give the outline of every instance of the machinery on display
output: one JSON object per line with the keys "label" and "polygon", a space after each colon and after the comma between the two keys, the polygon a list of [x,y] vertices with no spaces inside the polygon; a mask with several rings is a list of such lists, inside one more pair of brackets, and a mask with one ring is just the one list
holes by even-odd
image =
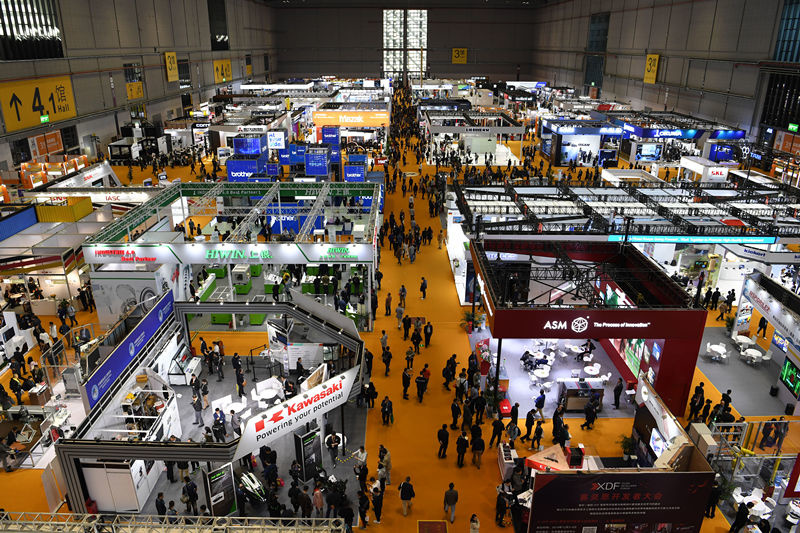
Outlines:
{"label": "machinery on display", "polygon": [[267,493],[261,481],[251,472],[247,472],[242,474],[239,479],[250,502],[254,504],[262,504],[267,502]]}

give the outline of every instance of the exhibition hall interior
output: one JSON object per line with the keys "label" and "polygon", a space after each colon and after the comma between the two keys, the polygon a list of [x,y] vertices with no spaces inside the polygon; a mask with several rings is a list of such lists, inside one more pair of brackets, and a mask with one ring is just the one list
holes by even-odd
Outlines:
{"label": "exhibition hall interior", "polygon": [[0,529],[11,531],[237,531],[341,533],[363,530],[427,533],[767,533],[796,531],[800,514],[800,0],[9,0],[0,11]]}

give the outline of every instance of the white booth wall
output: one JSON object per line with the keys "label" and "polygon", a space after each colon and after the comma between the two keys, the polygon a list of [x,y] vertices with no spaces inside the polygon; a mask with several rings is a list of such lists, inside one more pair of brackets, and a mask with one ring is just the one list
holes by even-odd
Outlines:
{"label": "white booth wall", "polygon": [[599,155],[600,145],[600,135],[589,135],[577,134],[575,135],[562,135],[561,140],[562,165],[574,159],[579,162],[579,156],[581,150],[586,153],[590,152],[594,156]]}
{"label": "white booth wall", "polygon": [[491,136],[480,136],[464,135],[462,137],[465,149],[470,148],[471,153],[478,154],[490,153],[495,154],[497,143],[495,138]]}

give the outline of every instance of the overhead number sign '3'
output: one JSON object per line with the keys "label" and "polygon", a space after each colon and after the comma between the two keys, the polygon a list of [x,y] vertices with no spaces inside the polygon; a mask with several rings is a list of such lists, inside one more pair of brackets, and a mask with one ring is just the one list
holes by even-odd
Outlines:
{"label": "overhead number sign '3'", "polygon": [[50,122],[55,122],[72,118],[77,115],[74,96],[70,77],[65,76],[4,83],[0,83],[0,106],[5,123],[6,131],[15,131],[38,126],[43,122],[41,117],[48,116]]}

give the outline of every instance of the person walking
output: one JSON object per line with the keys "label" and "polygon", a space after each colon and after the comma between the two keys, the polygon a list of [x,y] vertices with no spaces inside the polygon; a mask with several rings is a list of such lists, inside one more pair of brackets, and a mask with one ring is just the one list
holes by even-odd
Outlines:
{"label": "person walking", "polygon": [[414,346],[410,346],[407,351],[406,354],[406,362],[407,364],[406,369],[409,369],[413,368],[413,361],[415,354],[413,347]]}
{"label": "person walking", "polygon": [[719,313],[715,320],[715,321],[719,321],[724,319],[728,311],[728,306],[726,302],[722,302],[721,304],[720,302],[718,309],[719,309]]}
{"label": "person walking", "polygon": [[186,513],[196,515],[198,514],[197,501],[198,499],[197,486],[188,475],[183,478],[184,483],[181,499],[186,505]]}
{"label": "person walking", "polygon": [[415,378],[415,383],[417,388],[417,392],[418,402],[421,403],[425,392],[427,387],[428,379],[424,376],[423,371],[420,371],[420,375]]}
{"label": "person walking", "polygon": [[399,303],[395,310],[395,314],[397,321],[397,329],[400,330],[403,324],[404,311],[404,307],[400,304]]}
{"label": "person walking", "polygon": [[449,510],[450,516],[449,520],[451,524],[454,522],[455,516],[455,512],[456,504],[458,500],[458,492],[454,488],[454,483],[450,482],[448,490],[447,489],[444,494],[444,510],[446,517]]}
{"label": "person walking", "polygon": [[70,325],[71,327],[79,325],[75,315],[76,315],[76,310],[74,306],[70,303],[69,303],[66,309],[67,315],[70,321]]}
{"label": "person walking", "polygon": [[382,353],[385,352],[388,346],[388,335],[387,335],[385,330],[382,330],[381,333],[380,342],[382,350]]}
{"label": "person walking", "polygon": [[363,490],[359,490],[357,494],[358,498],[358,511],[359,515],[360,529],[366,529],[367,523],[367,512],[370,506],[370,501],[366,494]]}
{"label": "person walking", "polygon": [[407,291],[404,285],[405,284],[401,284],[401,287],[398,292],[399,302],[399,306],[405,308],[406,304],[406,299]]}
{"label": "person walking", "polygon": [[536,419],[536,408],[534,407],[527,412],[526,417],[525,423],[526,429],[526,434],[520,438],[520,442],[524,442],[530,438]]}
{"label": "person walking", "polygon": [[393,405],[387,394],[381,403],[381,409],[382,421],[383,425],[388,425],[393,422]]}
{"label": "person walking", "polygon": [[403,399],[408,400],[408,389],[411,383],[412,369],[408,367],[406,367],[403,372],[402,377]]}
{"label": "person walking", "polygon": [[336,468],[337,464],[338,449],[341,442],[340,437],[335,433],[331,433],[326,437],[325,444],[327,448],[330,455],[332,464],[334,469]]}
{"label": "person walking", "polygon": [[441,428],[437,433],[437,437],[439,444],[439,449],[437,453],[437,457],[441,459],[446,458],[446,452],[448,447],[449,441],[449,434],[446,424],[442,424]]}
{"label": "person walking", "polygon": [[541,420],[545,420],[543,412],[543,408],[545,404],[546,398],[544,389],[540,389],[540,393],[535,400],[535,408],[537,412],[541,419]]}
{"label": "person walking", "polygon": [[239,368],[236,376],[237,382],[237,389],[239,397],[241,398],[245,396],[245,389],[246,381],[244,377],[243,369]]}
{"label": "person walking", "polygon": [[420,286],[421,299],[425,301],[426,295],[426,293],[428,285],[427,281],[424,276],[423,278],[422,276]]}
{"label": "person walking", "polygon": [[403,516],[407,516],[412,504],[412,500],[415,496],[413,485],[411,484],[411,480],[410,476],[407,476],[404,482],[401,483],[398,488],[400,495],[402,511]]}
{"label": "person walking", "polygon": [[480,533],[480,522],[478,517],[477,514],[472,514],[469,524],[469,533]]}
{"label": "person walking", "polygon": [[193,395],[191,404],[194,410],[195,417],[195,421],[192,425],[197,425],[204,426],[202,417],[203,405],[202,401],[196,394]]}
{"label": "person walking", "polygon": [[715,511],[721,496],[721,488],[720,484],[716,481],[714,481],[706,506],[704,515],[708,518],[713,518],[715,515]]}
{"label": "person walking", "polygon": [[535,427],[534,434],[531,440],[531,445],[529,449],[530,451],[534,451],[539,449],[541,445],[541,440],[543,436],[543,420],[538,420]]}
{"label": "person walking", "polygon": [[472,462],[479,470],[481,467],[481,463],[482,455],[485,450],[485,442],[482,438],[480,434],[476,435],[478,436],[473,436],[471,444],[472,453],[473,453]]}
{"label": "person walking", "polygon": [[593,399],[585,404],[584,410],[585,422],[579,426],[583,429],[589,430],[593,429],[593,425],[597,417],[596,405],[594,399]]}
{"label": "person walking", "polygon": [[464,461],[465,455],[469,446],[469,442],[466,435],[467,435],[465,431],[463,431],[456,441],[457,461],[457,467],[464,467]]}
{"label": "person walking", "polygon": [[391,314],[392,297],[390,292],[386,295],[385,302],[385,316],[390,316]]}
{"label": "person walking", "polygon": [[390,364],[392,357],[391,351],[388,346],[387,346],[382,355],[382,361],[385,366],[385,376],[388,376],[390,371]]}
{"label": "person walking", "polygon": [[751,510],[754,506],[754,502],[751,501],[746,503],[742,501],[739,505],[733,522],[730,527],[730,533],[737,533],[748,523]]}
{"label": "person walking", "polygon": [[372,488],[372,506],[375,517],[374,524],[381,524],[380,519],[382,514],[383,498],[383,493],[378,487]]}
{"label": "person walking", "polygon": [[312,494],[312,502],[314,510],[314,518],[320,518],[323,516],[324,500],[320,482],[318,481]]}
{"label": "person walking", "polygon": [[424,337],[424,345],[427,349],[429,347],[433,331],[433,327],[431,323],[427,322],[423,329]]}
{"label": "person walking", "polygon": [[299,496],[299,500],[302,516],[304,518],[310,518],[314,507],[313,504],[312,499],[308,492],[308,486],[306,485],[302,487],[302,492]]}
{"label": "person walking", "polygon": [[623,381],[621,377],[619,377],[613,391],[614,395],[614,408],[619,410],[620,404],[620,398],[624,388]]}
{"label": "person walking", "polygon": [[505,426],[500,418],[502,416],[498,413],[496,419],[492,423],[492,430],[493,430],[490,441],[489,446],[492,447],[496,438],[499,445],[502,441],[502,433],[505,428]]}

